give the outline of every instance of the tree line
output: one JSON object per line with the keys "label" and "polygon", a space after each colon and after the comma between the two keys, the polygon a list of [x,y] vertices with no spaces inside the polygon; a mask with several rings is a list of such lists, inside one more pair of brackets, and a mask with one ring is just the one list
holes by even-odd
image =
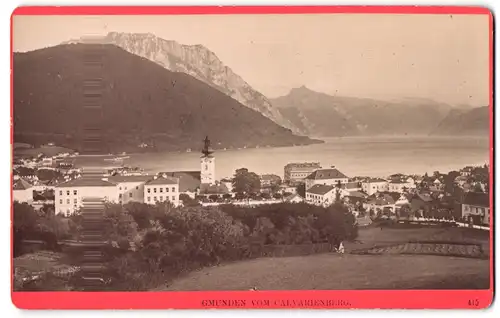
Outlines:
{"label": "tree line", "polygon": [[[105,248],[106,260],[103,275],[109,278],[110,283],[102,288],[114,290],[148,290],[153,286],[187,271],[203,267],[261,256],[258,251],[267,245],[285,245],[324,243],[331,244],[332,249],[345,240],[355,239],[357,232],[354,217],[345,206],[339,203],[326,208],[300,204],[290,204],[286,203],[255,207],[238,207],[230,205],[215,207],[187,206],[177,208],[167,203],[160,203],[154,206],[141,203],[129,203],[125,205],[107,204],[104,213],[105,232],[101,234],[108,243]],[[83,227],[81,214],[77,213],[69,218],[36,212],[27,204],[14,203],[14,252],[15,256],[23,254],[23,240],[30,239],[38,232],[38,237],[47,242],[46,249],[61,251],[70,256],[70,265],[79,266],[82,253],[78,248],[64,247],[57,243],[64,239],[79,240]],[[73,290],[79,290],[78,273],[64,284],[70,284]]]}

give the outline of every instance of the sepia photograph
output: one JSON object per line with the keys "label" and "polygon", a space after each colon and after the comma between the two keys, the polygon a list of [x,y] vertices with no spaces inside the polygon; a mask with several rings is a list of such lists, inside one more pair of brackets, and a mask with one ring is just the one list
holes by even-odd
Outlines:
{"label": "sepia photograph", "polygon": [[492,224],[492,134],[490,16],[485,14],[334,14],[67,15],[12,15],[12,96],[13,150],[12,173],[13,291],[254,291],[333,290],[491,290],[492,286],[491,238]]}

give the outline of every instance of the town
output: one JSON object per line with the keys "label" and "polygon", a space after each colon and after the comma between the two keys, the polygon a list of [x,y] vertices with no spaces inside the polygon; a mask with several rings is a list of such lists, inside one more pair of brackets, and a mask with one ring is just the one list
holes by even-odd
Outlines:
{"label": "town", "polygon": [[356,176],[350,177],[341,172],[340,167],[330,166],[324,167],[318,162],[289,163],[284,168],[283,177],[273,174],[259,175],[243,167],[237,170],[232,178],[216,179],[216,155],[207,136],[201,152],[199,169],[188,171],[168,171],[151,174],[144,173],[140,168],[117,165],[110,169],[99,178],[89,178],[70,161],[79,154],[63,153],[50,157],[41,154],[32,158],[16,159],[14,163],[13,180],[13,201],[30,205],[37,210],[50,211],[65,218],[79,212],[84,197],[103,197],[106,202],[123,204],[134,202],[152,204],[169,202],[174,206],[198,205],[207,206],[227,205],[252,206],[285,203],[305,203],[318,206],[327,207],[340,200],[357,219],[358,225],[370,224],[374,219],[387,219],[408,220],[422,218],[459,221],[470,225],[489,226],[490,220],[489,183],[489,165],[464,167],[458,171],[443,173],[437,171],[430,175],[409,175],[397,173],[381,178]]}

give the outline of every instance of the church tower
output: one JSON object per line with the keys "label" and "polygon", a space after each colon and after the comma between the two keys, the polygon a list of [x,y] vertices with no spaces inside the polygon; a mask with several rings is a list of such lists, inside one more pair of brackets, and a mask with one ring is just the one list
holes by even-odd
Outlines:
{"label": "church tower", "polygon": [[201,167],[201,184],[215,184],[215,158],[212,153],[214,152],[210,146],[210,141],[207,135],[204,141],[204,146],[201,152],[202,154],[200,159]]}

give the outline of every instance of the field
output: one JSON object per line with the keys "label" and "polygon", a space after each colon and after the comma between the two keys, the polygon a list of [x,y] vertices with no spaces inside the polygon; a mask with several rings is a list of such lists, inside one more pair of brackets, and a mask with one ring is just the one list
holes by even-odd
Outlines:
{"label": "field", "polygon": [[424,228],[398,229],[369,227],[360,230],[357,242],[345,243],[346,255],[325,254],[302,257],[265,258],[233,263],[211,268],[206,268],[177,279],[161,288],[161,290],[247,290],[253,287],[263,290],[294,290],[305,289],[309,290],[342,289],[488,289],[489,279],[488,242],[488,232],[463,228]]}
{"label": "field", "polygon": [[[379,228],[370,226],[360,229],[357,242],[345,242],[346,253],[342,255],[332,253],[287,257],[266,257],[214,266],[189,273],[160,285],[156,290],[247,290],[254,287],[261,290],[274,290],[383,289],[487,289],[489,285],[489,249],[488,242],[489,232],[465,228],[434,228],[430,227],[416,228]],[[66,284],[61,278],[72,272],[73,264],[65,253],[56,253],[40,251],[13,259],[17,274],[29,272],[33,275],[49,271],[54,279],[43,289],[56,290],[64,290]]]}
{"label": "field", "polygon": [[403,244],[412,243],[422,244],[431,243],[436,245],[449,243],[465,245],[479,245],[484,254],[489,255],[489,232],[482,230],[466,228],[460,228],[456,227],[452,228],[424,227],[402,228],[387,228],[381,229],[377,227],[372,226],[360,229],[358,237],[355,242],[345,242],[346,251],[352,252],[374,248],[387,247]]}
{"label": "field", "polygon": [[260,290],[326,290],[377,289],[487,289],[489,285],[489,262],[484,260],[435,256],[395,255],[374,256],[345,254],[345,255],[322,254],[304,257],[264,258],[204,269],[190,274],[174,281],[171,285],[166,286],[161,290],[171,290],[175,291],[188,290],[247,290],[254,287]]}

